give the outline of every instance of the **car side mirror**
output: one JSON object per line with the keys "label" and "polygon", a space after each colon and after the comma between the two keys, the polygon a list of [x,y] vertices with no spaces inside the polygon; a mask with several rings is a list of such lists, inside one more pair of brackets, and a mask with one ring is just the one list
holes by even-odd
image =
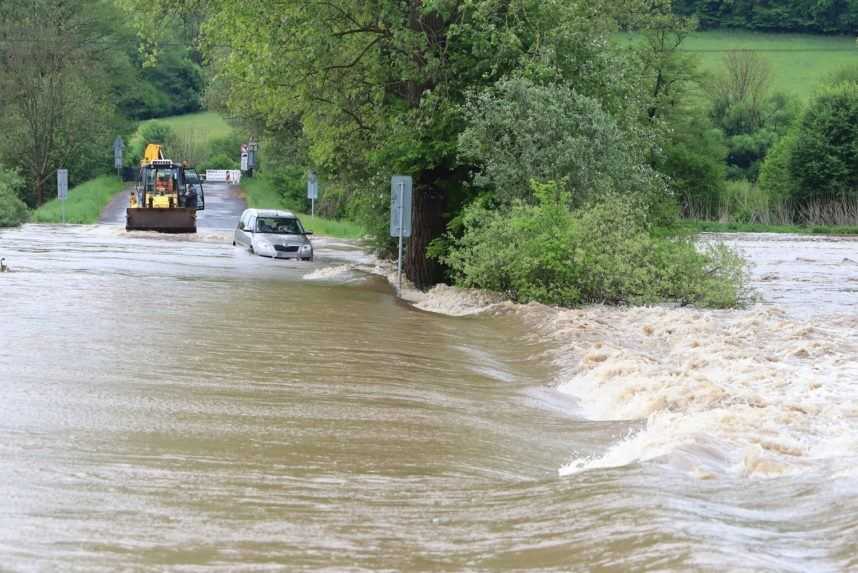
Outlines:
{"label": "car side mirror", "polygon": [[307,235],[312,235],[315,234],[311,231],[307,231],[305,230],[304,234]]}

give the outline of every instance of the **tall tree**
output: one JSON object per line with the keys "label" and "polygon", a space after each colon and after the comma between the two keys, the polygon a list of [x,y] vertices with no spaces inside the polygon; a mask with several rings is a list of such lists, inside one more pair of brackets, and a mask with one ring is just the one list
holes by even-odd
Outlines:
{"label": "tall tree", "polygon": [[115,112],[108,100],[109,89],[97,66],[100,54],[111,49],[103,18],[104,2],[79,0],[21,0],[0,3],[0,126],[6,135],[0,144],[0,153],[7,164],[20,167],[34,189],[30,201],[37,205],[45,202],[45,187],[57,168],[80,159],[98,141],[108,149]]}
{"label": "tall tree", "polygon": [[619,94],[614,52],[606,49],[616,12],[625,8],[610,0],[357,0],[300,2],[296,0],[215,0],[204,4],[194,0],[161,0],[160,6],[195,11],[203,7],[209,18],[202,24],[205,51],[215,64],[217,85],[226,86],[228,108],[239,116],[264,117],[272,129],[298,116],[309,145],[309,157],[317,169],[359,188],[356,192],[377,195],[385,179],[395,172],[412,174],[416,183],[413,201],[414,229],[406,260],[407,274],[418,286],[425,287],[441,277],[439,265],[425,256],[428,243],[443,233],[450,215],[451,199],[468,182],[475,167],[462,162],[457,155],[457,140],[465,125],[461,109],[467,94],[492,84],[515,69],[545,83],[563,77],[575,82],[580,91],[594,95],[611,111],[621,108],[626,100]]}

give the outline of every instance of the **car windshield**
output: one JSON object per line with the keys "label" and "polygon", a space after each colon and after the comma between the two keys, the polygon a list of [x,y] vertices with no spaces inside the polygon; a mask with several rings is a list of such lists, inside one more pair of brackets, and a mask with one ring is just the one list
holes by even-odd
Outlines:
{"label": "car windshield", "polygon": [[292,218],[268,217],[258,217],[256,225],[256,233],[262,233],[285,234],[303,234],[304,231],[298,219]]}

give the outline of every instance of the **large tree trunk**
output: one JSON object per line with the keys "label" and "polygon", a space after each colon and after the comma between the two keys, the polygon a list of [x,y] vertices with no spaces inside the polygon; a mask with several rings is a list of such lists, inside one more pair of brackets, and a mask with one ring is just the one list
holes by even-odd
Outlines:
{"label": "large tree trunk", "polygon": [[417,288],[424,289],[438,283],[443,277],[443,268],[437,261],[427,258],[426,250],[430,242],[444,232],[445,228],[444,214],[446,201],[446,193],[428,184],[423,184],[416,182],[412,199],[412,235],[408,243],[408,250],[405,262],[406,266],[406,276],[414,283]]}

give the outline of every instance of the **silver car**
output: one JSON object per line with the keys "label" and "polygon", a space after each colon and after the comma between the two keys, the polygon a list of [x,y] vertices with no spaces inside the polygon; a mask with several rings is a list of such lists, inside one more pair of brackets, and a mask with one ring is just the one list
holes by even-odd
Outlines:
{"label": "silver car", "polygon": [[275,258],[296,259],[307,261],[313,261],[313,248],[308,236],[313,232],[306,231],[297,217],[289,211],[253,209],[248,209],[243,212],[234,234],[233,244],[248,248],[250,252],[263,256]]}

